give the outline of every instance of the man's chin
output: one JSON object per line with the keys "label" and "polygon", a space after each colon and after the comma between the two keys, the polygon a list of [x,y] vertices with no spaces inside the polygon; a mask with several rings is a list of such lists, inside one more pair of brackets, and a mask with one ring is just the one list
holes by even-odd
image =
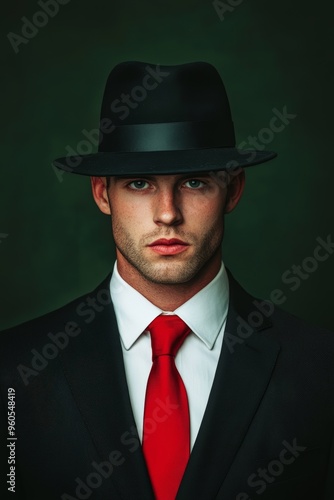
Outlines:
{"label": "man's chin", "polygon": [[137,268],[140,273],[146,280],[156,284],[174,285],[179,284],[187,283],[189,281],[198,273],[198,269],[191,266],[186,262],[176,262],[176,259],[171,262],[158,263],[152,264],[150,263],[145,266],[143,266],[139,269]]}

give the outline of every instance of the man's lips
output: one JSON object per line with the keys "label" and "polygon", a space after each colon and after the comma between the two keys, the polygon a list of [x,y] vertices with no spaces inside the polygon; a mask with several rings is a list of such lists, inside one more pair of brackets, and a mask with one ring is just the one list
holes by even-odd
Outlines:
{"label": "man's lips", "polygon": [[155,241],[149,245],[147,246],[165,245],[189,245],[185,242],[184,242],[181,240],[173,238],[171,239],[166,239],[162,238]]}
{"label": "man's lips", "polygon": [[172,255],[180,253],[186,250],[189,246],[189,244],[181,240],[174,238],[170,239],[166,239],[162,238],[163,239],[159,239],[148,245],[154,252],[164,255]]}

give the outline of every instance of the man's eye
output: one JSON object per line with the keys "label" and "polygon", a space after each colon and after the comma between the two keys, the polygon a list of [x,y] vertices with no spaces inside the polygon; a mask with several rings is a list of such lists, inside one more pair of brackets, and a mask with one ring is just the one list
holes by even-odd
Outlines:
{"label": "man's eye", "polygon": [[192,179],[187,181],[184,183],[190,185],[186,187],[189,187],[195,189],[197,189],[202,187],[206,184],[204,182],[197,179]]}
{"label": "man's eye", "polygon": [[135,190],[140,190],[144,189],[148,187],[148,182],[144,180],[136,180],[129,183],[129,187]]}

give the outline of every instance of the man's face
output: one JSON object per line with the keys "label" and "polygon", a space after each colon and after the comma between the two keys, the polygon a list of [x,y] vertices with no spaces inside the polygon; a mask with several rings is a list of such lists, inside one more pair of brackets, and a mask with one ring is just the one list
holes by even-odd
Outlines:
{"label": "man's face", "polygon": [[[112,177],[107,192],[112,223],[112,229],[116,248],[118,264],[121,268],[136,272],[150,282],[162,284],[175,284],[186,283],[197,275],[203,267],[221,260],[221,245],[224,229],[224,214],[232,209],[236,203],[229,201],[226,184],[210,174],[191,175],[158,175],[128,178]],[[100,206],[101,211],[108,212]]]}

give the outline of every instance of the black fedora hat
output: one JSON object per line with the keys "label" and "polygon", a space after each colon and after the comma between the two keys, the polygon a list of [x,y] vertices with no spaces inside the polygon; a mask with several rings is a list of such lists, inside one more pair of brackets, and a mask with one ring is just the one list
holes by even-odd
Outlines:
{"label": "black fedora hat", "polygon": [[98,153],[69,156],[56,159],[54,165],[63,170],[82,175],[97,176],[115,176],[149,174],[173,174],[191,172],[204,172],[222,170],[233,170],[239,167],[246,167],[262,163],[272,159],[276,156],[276,152],[236,149],[234,129],[229,103],[223,82],[214,66],[203,61],[172,66],[162,66],[139,62],[123,62],[112,69],[106,84],[101,110]]}

